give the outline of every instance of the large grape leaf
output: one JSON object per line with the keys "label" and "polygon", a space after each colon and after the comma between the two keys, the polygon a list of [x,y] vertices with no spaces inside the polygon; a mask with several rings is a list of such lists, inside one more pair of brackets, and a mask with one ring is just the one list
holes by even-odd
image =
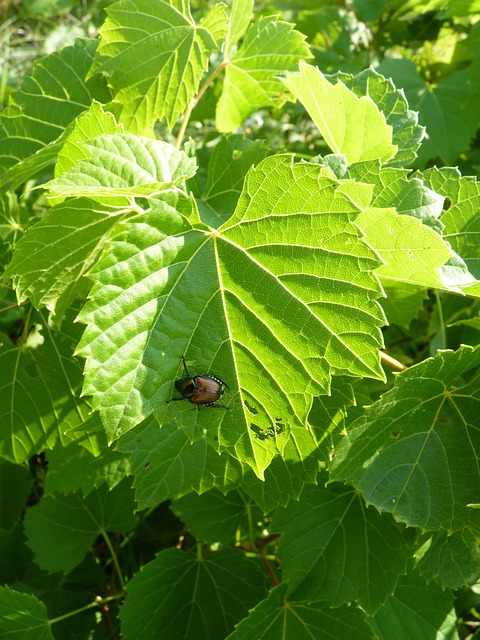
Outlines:
{"label": "large grape leaf", "polygon": [[418,124],[418,113],[409,109],[403,90],[397,90],[390,78],[385,78],[376,72],[374,68],[370,67],[355,75],[340,72],[334,76],[358,96],[369,96],[383,113],[387,123],[392,126],[392,143],[398,146],[398,150],[393,159],[388,162],[388,166],[406,167],[416,159],[416,153],[425,134],[425,129]]}
{"label": "large grape leaf", "polygon": [[412,526],[435,530],[458,530],[468,526],[478,532],[480,528],[480,513],[467,506],[478,501],[480,434],[478,419],[480,408],[480,349],[464,346],[456,352],[441,351],[435,356],[399,374],[394,388],[367,409],[364,415],[351,425],[351,429],[335,453],[331,473],[333,479],[343,479],[356,484],[368,503],[374,504],[379,510],[392,513],[396,519]]}
{"label": "large grape leaf", "polygon": [[[405,571],[406,559],[401,553],[406,540],[392,519],[380,516],[375,509],[367,509],[360,495],[352,488],[334,484],[327,487],[307,487],[298,502],[291,502],[287,508],[277,510],[274,514],[271,530],[282,534],[278,549],[281,559],[282,577],[288,584],[288,591],[292,599],[310,602],[326,599],[334,608],[354,600],[370,615],[376,611],[395,587],[399,574]],[[370,553],[375,548],[375,554]]]}
{"label": "large grape leaf", "polygon": [[364,613],[354,607],[346,605],[331,610],[325,602],[295,602],[286,597],[287,585],[282,584],[270,592],[268,598],[259,603],[242,622],[238,624],[234,632],[228,636],[228,640],[270,640],[274,638],[278,640],[310,640],[314,639],[336,640],[340,638],[354,638],[358,640],[375,640],[376,636],[367,624]]}
{"label": "large grape leaf", "polygon": [[273,105],[280,108],[289,97],[278,75],[287,71],[297,71],[299,61],[310,58],[311,54],[304,35],[294,30],[292,24],[270,17],[263,17],[251,25],[247,31],[243,42],[237,52],[226,61],[225,76],[222,91],[216,110],[216,123],[219,131],[230,132],[241,126],[246,118],[259,108]]}
{"label": "large grape leaf", "polygon": [[32,73],[25,78],[19,90],[12,92],[9,105],[0,116],[0,168],[3,174],[0,179],[0,185],[12,183],[16,185],[44,171],[55,159],[60,147],[57,141],[64,133],[67,126],[88,107],[94,97],[103,102],[109,102],[110,96],[103,79],[99,77],[86,81],[86,75],[90,67],[97,44],[95,40],[78,40],[75,44],[38,61],[34,67]]}
{"label": "large grape leaf", "polygon": [[[112,239],[91,275],[94,282],[91,298],[79,317],[87,326],[78,352],[87,358],[84,392],[93,395],[94,406],[100,411],[110,439],[117,438],[154,411],[162,425],[173,419],[194,438],[205,438],[219,451],[227,450],[262,474],[276,452],[282,452],[292,431],[305,426],[313,395],[329,392],[331,373],[384,378],[379,365],[380,329],[385,320],[376,300],[382,292],[373,271],[379,262],[352,222],[360,210],[353,197],[366,189],[336,180],[330,171],[309,163],[293,164],[290,155],[267,158],[249,172],[235,214],[216,232],[199,221],[193,200],[176,191],[151,201],[151,212],[136,220],[127,221]],[[222,378],[231,389],[225,398],[230,410],[205,408],[200,410],[186,402],[165,404],[174,394],[173,381],[182,375],[182,355],[194,373],[212,373]],[[311,453],[311,443],[305,451],[299,451],[300,458]]]}
{"label": "large grape leaf", "polygon": [[216,3],[199,24],[195,23],[190,13],[188,0],[122,0],[109,6],[106,11],[108,16],[100,30],[101,39],[91,73],[106,73],[115,93],[115,97],[123,106],[120,119],[130,133],[144,133],[150,130],[157,119],[165,118],[170,129],[185,109],[197,91],[211,53],[219,49],[227,28],[227,18],[224,3]]}
{"label": "large grape leaf", "polygon": [[392,143],[393,127],[387,124],[385,117],[371,98],[367,95],[359,97],[340,80],[333,84],[318,69],[301,61],[299,73],[287,73],[283,83],[304,106],[333,153],[345,155],[349,163],[370,160],[379,158],[384,163],[392,159],[398,150],[398,146]]}
{"label": "large grape leaf", "polygon": [[158,554],[155,560],[145,565],[128,583],[126,599],[120,613],[122,636],[125,640],[138,640],[140,628],[144,637],[159,638],[189,638],[193,640],[201,640],[208,638],[214,640],[225,638],[232,629],[266,593],[265,582],[257,563],[232,549],[203,557],[192,557],[177,549],[167,549]]}

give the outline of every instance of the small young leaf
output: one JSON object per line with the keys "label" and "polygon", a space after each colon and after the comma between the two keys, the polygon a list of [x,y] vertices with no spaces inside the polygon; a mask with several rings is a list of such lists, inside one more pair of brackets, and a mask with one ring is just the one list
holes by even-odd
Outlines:
{"label": "small young leaf", "polygon": [[249,27],[242,44],[238,51],[227,63],[222,93],[217,105],[216,120],[218,131],[229,132],[242,125],[245,119],[259,108],[271,105],[281,106],[289,99],[281,80],[276,76],[287,71],[297,70],[299,61],[311,58],[310,51],[303,34],[293,29],[293,25],[270,17],[263,17]]}
{"label": "small young leaf", "polygon": [[288,73],[283,81],[286,86],[303,105],[316,125],[333,153],[345,155],[349,163],[377,159],[381,159],[384,164],[394,157],[398,149],[397,145],[392,144],[393,128],[386,123],[385,116],[368,96],[358,97],[340,81],[333,86],[318,69],[305,63],[300,63],[300,71],[296,73]]}

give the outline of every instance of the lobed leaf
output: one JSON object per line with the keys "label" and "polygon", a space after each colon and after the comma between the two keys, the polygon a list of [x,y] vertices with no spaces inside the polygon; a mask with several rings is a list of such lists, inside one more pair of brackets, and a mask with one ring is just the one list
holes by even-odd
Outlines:
{"label": "lobed leaf", "polygon": [[396,154],[398,147],[392,143],[392,126],[387,124],[384,115],[369,96],[358,97],[339,80],[334,86],[318,69],[301,61],[299,73],[288,73],[283,81],[285,85],[304,106],[333,153],[345,155],[349,164],[379,158],[384,163],[392,159]]}
{"label": "lobed leaf", "polygon": [[[313,395],[329,390],[331,373],[382,377],[378,354],[381,339],[379,327],[384,321],[376,298],[382,293],[371,270],[379,264],[352,222],[360,209],[337,181],[316,165],[293,164],[290,157],[268,158],[248,174],[235,214],[216,233],[198,221],[192,201],[178,192],[152,204],[152,212],[138,221],[126,221],[91,274],[94,283],[91,300],[79,317],[88,325],[78,352],[87,358],[84,392],[94,395],[94,406],[100,410],[110,438],[116,438],[154,411],[162,425],[174,419],[195,439],[205,437],[219,452],[224,450],[252,466],[260,476],[275,454],[283,450],[293,429],[304,428]],[[219,376],[230,386],[230,411],[208,409],[199,411],[187,403],[164,404],[173,396],[173,381],[180,373],[180,358],[185,353],[187,361]],[[310,454],[315,443],[311,436],[301,448],[300,459]],[[338,313],[339,302],[343,310],[341,319]]]}
{"label": "lobed leaf", "polygon": [[12,590],[7,586],[0,586],[0,638],[7,640],[16,637],[25,640],[54,640],[45,604],[35,596],[33,595]]}
{"label": "lobed leaf", "polygon": [[217,105],[216,114],[217,129],[222,132],[229,132],[241,126],[246,118],[259,108],[271,105],[278,107],[282,106],[288,98],[283,84],[277,76],[286,71],[296,70],[300,61],[312,57],[304,35],[294,30],[292,24],[269,17],[263,17],[250,26],[239,49],[226,63],[225,76],[221,95]]}
{"label": "lobed leaf", "polygon": [[479,513],[466,506],[477,501],[478,461],[480,446],[480,435],[477,416],[480,410],[480,390],[479,379],[480,349],[464,346],[456,352],[441,351],[435,356],[397,375],[395,387],[365,411],[365,415],[352,424],[349,433],[336,451],[331,471],[332,479],[349,481],[359,488],[368,503],[375,505],[381,511],[387,511],[400,521],[423,529],[455,531],[467,526],[478,532],[480,525]]}
{"label": "lobed leaf", "polygon": [[122,0],[109,6],[106,11],[108,17],[100,29],[100,42],[91,73],[107,73],[115,94],[115,99],[124,106],[120,118],[129,133],[148,133],[156,121],[165,117],[170,129],[197,92],[201,78],[207,67],[208,59],[211,53],[219,50],[227,28],[227,19],[224,3],[217,3],[197,26],[193,20],[186,0],[159,0],[153,3],[148,0]]}

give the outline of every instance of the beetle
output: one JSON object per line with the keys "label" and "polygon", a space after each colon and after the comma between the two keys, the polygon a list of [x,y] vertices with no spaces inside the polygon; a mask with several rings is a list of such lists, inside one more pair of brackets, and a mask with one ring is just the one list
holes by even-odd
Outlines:
{"label": "beetle", "polygon": [[182,397],[174,398],[166,402],[177,401],[186,399],[191,403],[196,404],[200,409],[200,405],[209,406],[215,408],[222,408],[228,410],[227,406],[215,403],[221,398],[225,391],[225,389],[229,389],[228,385],[219,378],[211,374],[202,374],[192,376],[189,372],[183,355],[182,360],[185,373],[185,377],[175,381],[174,385],[176,390],[180,393]]}

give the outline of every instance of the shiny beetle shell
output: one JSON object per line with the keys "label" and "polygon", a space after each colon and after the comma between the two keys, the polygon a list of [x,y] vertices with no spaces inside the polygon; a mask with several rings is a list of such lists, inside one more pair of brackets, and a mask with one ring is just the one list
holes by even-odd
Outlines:
{"label": "shiny beetle shell", "polygon": [[182,356],[183,365],[186,373],[186,377],[175,381],[175,389],[183,396],[180,398],[173,398],[168,402],[186,399],[192,404],[216,407],[228,409],[226,406],[214,404],[221,398],[228,386],[219,378],[211,374],[202,374],[191,376],[186,365],[184,358]]}

